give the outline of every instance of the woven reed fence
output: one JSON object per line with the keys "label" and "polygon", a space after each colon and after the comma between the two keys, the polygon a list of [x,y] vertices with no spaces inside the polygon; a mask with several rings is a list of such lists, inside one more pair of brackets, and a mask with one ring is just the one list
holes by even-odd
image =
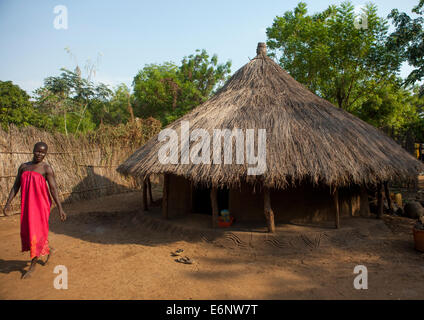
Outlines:
{"label": "woven reed fence", "polygon": [[[76,137],[72,135],[65,136],[59,133],[51,133],[31,127],[18,128],[12,125],[7,132],[0,129],[0,194],[1,214],[15,180],[18,169],[21,164],[32,160],[33,145],[37,142],[42,141],[48,144],[48,152],[44,161],[50,164],[55,172],[56,180],[61,201],[67,203],[76,201],[80,199],[90,199],[118,193],[133,191],[140,188],[139,182],[130,177],[126,178],[116,172],[116,167],[152,136],[160,131],[160,122],[152,118],[146,120],[138,119],[132,123],[115,127],[104,127],[87,135]],[[11,214],[20,213],[20,194],[17,194],[11,204]]]}

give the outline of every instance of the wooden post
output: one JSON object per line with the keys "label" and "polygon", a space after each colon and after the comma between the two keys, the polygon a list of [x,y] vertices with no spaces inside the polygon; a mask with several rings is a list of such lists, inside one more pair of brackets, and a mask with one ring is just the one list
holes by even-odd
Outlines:
{"label": "wooden post", "polygon": [[360,194],[359,192],[355,192],[351,197],[351,202],[350,200],[352,212],[352,216],[356,216],[360,215],[360,211],[361,199]]}
{"label": "wooden post", "polygon": [[275,228],[274,215],[271,205],[270,192],[268,188],[264,188],[264,212],[266,220],[267,220],[268,232],[273,233],[275,232]]}
{"label": "wooden post", "polygon": [[154,203],[153,202],[152,192],[151,185],[150,177],[148,177],[147,180],[147,184],[149,195],[150,204]]}
{"label": "wooden post", "polygon": [[147,183],[145,178],[143,181],[143,211],[148,211],[147,194]]}
{"label": "wooden post", "polygon": [[364,217],[369,217],[370,213],[369,203],[368,198],[368,194],[367,189],[365,185],[362,185],[361,187],[360,200],[360,215]]}
{"label": "wooden post", "polygon": [[218,199],[217,195],[218,193],[216,188],[212,186],[210,194],[212,210],[212,227],[214,228],[218,226]]}
{"label": "wooden post", "polygon": [[382,184],[381,182],[377,184],[377,218],[380,219],[382,218],[383,214],[383,197],[382,188]]}
{"label": "wooden post", "polygon": [[163,189],[162,208],[162,212],[163,218],[168,219],[168,205],[169,187],[169,176],[168,174],[164,174],[163,185]]}
{"label": "wooden post", "polygon": [[385,195],[388,205],[389,209],[391,214],[395,213],[394,212],[393,206],[391,201],[389,188],[388,183],[386,180],[384,183],[384,189]]}
{"label": "wooden post", "polygon": [[335,226],[337,229],[340,228],[340,212],[339,203],[338,190],[336,186],[333,192],[333,197],[335,209]]}

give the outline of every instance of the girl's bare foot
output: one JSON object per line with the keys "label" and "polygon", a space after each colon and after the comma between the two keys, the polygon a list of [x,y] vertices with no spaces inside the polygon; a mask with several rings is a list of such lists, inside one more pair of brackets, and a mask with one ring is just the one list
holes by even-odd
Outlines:
{"label": "girl's bare foot", "polygon": [[51,247],[49,253],[45,262],[44,265],[48,265],[47,264],[50,258],[55,252],[56,251],[55,249]]}
{"label": "girl's bare foot", "polygon": [[29,270],[24,274],[23,275],[21,279],[25,279],[31,277],[32,274],[35,268],[38,258],[39,257],[36,257],[31,260],[31,264]]}
{"label": "girl's bare foot", "polygon": [[26,271],[24,275],[23,273],[21,280],[22,279],[30,278],[33,272],[33,270],[29,269],[31,270]]}

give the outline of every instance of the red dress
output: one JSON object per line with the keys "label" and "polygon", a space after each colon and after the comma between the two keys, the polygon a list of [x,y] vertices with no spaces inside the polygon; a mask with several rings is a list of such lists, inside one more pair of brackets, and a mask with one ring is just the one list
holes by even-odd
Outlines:
{"label": "red dress", "polygon": [[30,250],[30,255],[31,259],[49,254],[48,238],[50,209],[52,204],[46,180],[43,175],[34,171],[24,171],[21,175],[21,233],[22,252]]}

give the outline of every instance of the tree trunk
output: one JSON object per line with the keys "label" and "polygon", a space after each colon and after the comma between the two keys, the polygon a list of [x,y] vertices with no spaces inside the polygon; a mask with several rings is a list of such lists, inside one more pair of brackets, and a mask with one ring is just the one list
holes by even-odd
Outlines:
{"label": "tree trunk", "polygon": [[67,125],[67,119],[66,117],[67,113],[65,109],[64,114],[64,123],[65,135],[68,136]]}
{"label": "tree trunk", "polygon": [[131,120],[131,122],[134,122],[135,120],[133,109],[130,102],[130,95],[128,92],[127,94],[128,110],[130,114]]}
{"label": "tree trunk", "polygon": [[414,141],[415,143],[415,138],[413,133],[411,129],[408,129],[408,130],[406,133],[405,149],[411,154],[415,156],[415,146]]}
{"label": "tree trunk", "polygon": [[265,217],[267,222],[268,232],[273,233],[275,232],[275,228],[274,215],[271,205],[270,192],[268,188],[265,188],[264,191],[264,211]]}
{"label": "tree trunk", "polygon": [[88,105],[88,103],[86,104],[85,105],[83,109],[83,111],[80,117],[75,133],[77,133],[79,129],[80,125],[85,113],[86,109]]}

